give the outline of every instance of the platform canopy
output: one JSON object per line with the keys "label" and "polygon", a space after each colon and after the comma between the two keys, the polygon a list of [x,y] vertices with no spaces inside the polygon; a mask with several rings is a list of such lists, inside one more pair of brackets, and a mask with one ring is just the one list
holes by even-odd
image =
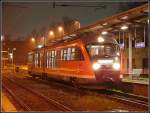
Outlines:
{"label": "platform canopy", "polygon": [[141,26],[146,26],[148,23],[148,12],[149,12],[148,8],[148,4],[145,4],[137,7],[124,12],[122,12],[118,14],[102,19],[96,22],[81,28],[71,33],[68,33],[63,36],[63,39],[62,37],[55,39],[57,40],[52,40],[51,43],[52,44],[56,42],[69,39],[73,37],[77,37],[75,36],[79,35],[89,32],[93,32],[100,33],[104,31],[106,31],[110,34],[114,35],[116,33],[120,31],[121,26],[125,25],[129,27],[129,30],[131,27],[131,29],[136,26],[136,27]]}
{"label": "platform canopy", "polygon": [[[104,31],[104,30],[109,32],[110,33],[118,32],[120,29],[122,25],[126,25],[130,28],[131,28],[136,25],[137,26],[141,26],[142,24],[142,26],[147,24],[149,20],[148,19],[148,12],[149,12],[148,8],[148,4],[144,4],[144,5],[137,7],[121,13],[106,18],[89,25],[79,29],[73,33],[77,34],[75,33],[77,33],[93,31],[100,31],[100,32]],[[65,34],[68,35],[70,34]]]}

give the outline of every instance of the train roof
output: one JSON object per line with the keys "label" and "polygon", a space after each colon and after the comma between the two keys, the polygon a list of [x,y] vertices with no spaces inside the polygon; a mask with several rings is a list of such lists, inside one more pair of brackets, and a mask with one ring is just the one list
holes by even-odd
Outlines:
{"label": "train roof", "polygon": [[85,33],[73,34],[69,35],[64,37],[62,40],[58,41],[55,42],[49,45],[50,46],[55,44],[68,42],[79,39],[83,41],[85,44],[94,42],[98,42],[98,38],[100,37],[104,39],[104,42],[102,43],[113,43],[118,44],[115,38],[110,35],[103,35],[103,36],[98,33],[94,32],[83,32]]}
{"label": "train roof", "polygon": [[[85,45],[90,44],[107,44],[105,43],[109,44],[107,43],[112,44],[118,44],[118,43],[115,38],[112,38],[114,37],[108,35],[102,36],[101,35],[94,32],[85,32],[87,33],[83,32],[85,33],[75,34],[74,34],[67,36],[60,40],[58,40],[49,44],[50,45],[45,46],[45,48],[46,48],[58,45],[59,44],[65,43],[73,41],[78,40],[82,41]],[[98,38],[103,38],[104,40],[103,42],[99,42]],[[32,51],[36,50],[39,50],[39,48],[37,48]],[[44,48],[44,46],[41,48],[40,49]]]}

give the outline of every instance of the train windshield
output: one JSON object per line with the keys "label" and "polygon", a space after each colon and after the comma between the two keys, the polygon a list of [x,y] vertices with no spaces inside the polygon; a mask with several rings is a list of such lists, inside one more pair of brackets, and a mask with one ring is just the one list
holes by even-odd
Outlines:
{"label": "train windshield", "polygon": [[86,47],[88,52],[90,56],[90,57],[94,58],[107,57],[105,56],[109,57],[113,57],[119,55],[119,46],[115,44],[100,44],[102,45],[96,44],[97,45],[93,44],[88,45]]}

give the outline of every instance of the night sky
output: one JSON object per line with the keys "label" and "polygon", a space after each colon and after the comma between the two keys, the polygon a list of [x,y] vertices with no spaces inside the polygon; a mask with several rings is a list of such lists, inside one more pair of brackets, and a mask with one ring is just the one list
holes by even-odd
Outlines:
{"label": "night sky", "polygon": [[[78,19],[81,23],[81,27],[94,23],[94,22],[106,17],[126,10],[138,6],[136,5],[140,5],[143,3],[125,2],[56,2],[56,5],[72,5],[66,7],[62,6],[57,6],[53,7],[53,2],[12,2],[6,3],[7,2],[3,3],[2,18],[3,26],[2,24],[3,30],[3,35],[8,34],[6,35],[10,35],[10,38],[14,40],[20,39],[24,39],[31,33],[34,28],[38,31],[44,27],[48,28],[52,23],[57,22],[55,23],[60,22],[62,21],[62,17],[66,16],[72,18]],[[100,6],[98,7],[85,7],[87,6]],[[71,6],[73,5],[77,5],[75,6]]]}

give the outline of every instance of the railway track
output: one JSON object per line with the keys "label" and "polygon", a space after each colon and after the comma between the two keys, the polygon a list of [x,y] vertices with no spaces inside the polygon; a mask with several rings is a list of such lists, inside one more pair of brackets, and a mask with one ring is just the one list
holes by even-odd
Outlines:
{"label": "railway track", "polygon": [[59,83],[64,85],[62,86],[70,89],[75,90],[81,93],[81,92],[84,93],[82,92],[87,93],[89,93],[89,90],[92,94],[92,92],[96,92],[97,93],[98,91],[98,94],[103,94],[107,96],[112,99],[114,99],[121,102],[121,103],[130,104],[134,106],[136,106],[146,109],[148,109],[148,99],[146,98],[135,95],[132,95],[127,93],[111,90],[98,90],[88,89],[88,90],[87,92],[87,88],[81,87],[81,89],[76,89],[78,88],[71,86],[69,88],[67,84]]}
{"label": "railway track", "polygon": [[[89,91],[92,93],[92,92],[96,92],[99,96],[99,94],[105,95],[111,99],[117,100],[118,101],[122,103],[129,104],[134,105],[132,106],[136,106],[146,109],[148,109],[148,100],[149,99],[145,98],[135,95],[133,95],[122,92],[120,92],[112,90],[95,90],[91,89],[91,90],[88,89],[88,92],[87,89],[88,88],[84,88],[78,89],[72,86],[65,84],[61,82],[56,81],[55,85],[57,85],[61,84],[62,87],[62,84],[64,88],[65,87],[68,89],[75,90],[79,92],[80,93],[84,93],[82,92],[87,93],[89,93]],[[45,83],[45,82],[39,79],[34,79],[39,82]],[[54,82],[53,80],[51,83]]]}
{"label": "railway track", "polygon": [[[146,109],[148,109],[148,99],[144,98],[134,95],[135,96],[127,94],[123,92],[118,92],[111,90],[105,90],[101,91],[97,90],[92,90],[94,89],[90,90],[88,88],[88,92],[86,88],[83,88],[79,89],[69,85],[65,84],[61,83],[63,82],[54,81],[56,82],[52,81],[50,83],[57,86],[64,87],[70,90],[75,90],[80,93],[88,94],[88,93],[92,94],[94,91],[94,94],[98,95],[96,96],[103,95],[113,100],[118,101],[121,103],[122,103],[138,107]],[[41,79],[30,79],[40,83],[50,85],[49,82],[50,81],[46,81]]]}
{"label": "railway track", "polygon": [[136,95],[126,94],[128,93],[119,92],[111,90],[105,90],[101,92],[99,92],[108,96],[108,97],[116,100],[127,104],[131,104],[135,106],[142,107],[140,108],[148,109],[149,105],[148,104],[148,99],[146,98],[140,97]]}
{"label": "railway track", "polygon": [[[37,107],[42,108],[40,107],[44,106],[44,108],[47,108],[42,110],[44,111],[73,111],[73,110],[66,106],[60,103],[55,100],[49,98],[44,95],[43,94],[36,91],[30,88],[28,88],[18,83],[17,83],[13,80],[9,78],[5,77],[3,77],[3,83],[2,85],[5,90],[11,95],[17,104],[19,104],[20,107],[25,111],[36,111],[35,107],[36,107],[39,108]],[[10,84],[13,90],[14,89],[16,89],[20,91],[23,91],[25,96],[25,92],[26,90],[26,94],[29,95],[29,92],[32,97],[36,97],[36,102],[42,103],[42,106],[38,106],[37,105],[41,105],[39,104],[38,104],[35,106],[35,104],[33,108],[33,106],[31,106],[36,103],[32,103],[32,105],[30,102],[30,104],[26,102],[25,102],[20,98],[19,97],[16,92],[12,90],[9,88],[7,87],[10,86]],[[14,87],[12,87],[12,86],[16,86]],[[9,84],[8,82],[9,80]],[[6,84],[7,82],[7,86]],[[31,97],[30,95],[30,99]]]}

